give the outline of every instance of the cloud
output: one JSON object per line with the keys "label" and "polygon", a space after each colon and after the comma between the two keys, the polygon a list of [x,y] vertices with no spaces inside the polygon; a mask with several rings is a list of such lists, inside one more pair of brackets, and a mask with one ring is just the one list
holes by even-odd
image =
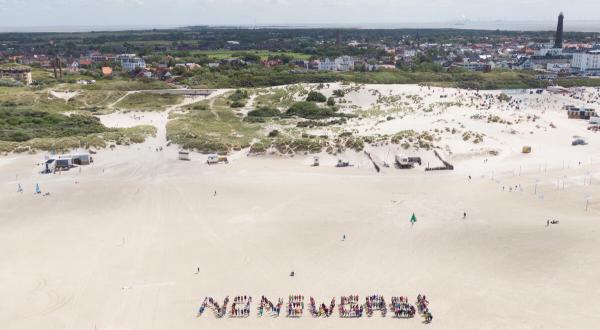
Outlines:
{"label": "cloud", "polygon": [[564,10],[568,19],[597,19],[596,13],[600,11],[600,0],[570,0],[568,8],[560,0],[426,0],[225,0],[0,0],[0,10],[3,16],[0,26],[48,26],[71,25],[196,25],[275,24],[341,24],[430,22],[458,20],[464,17],[474,20],[538,20],[553,21],[557,13]]}

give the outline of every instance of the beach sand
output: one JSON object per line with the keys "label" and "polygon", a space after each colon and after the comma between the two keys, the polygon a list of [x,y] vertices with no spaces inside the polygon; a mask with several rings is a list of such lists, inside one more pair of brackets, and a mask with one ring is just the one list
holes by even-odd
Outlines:
{"label": "beach sand", "polygon": [[[456,171],[425,172],[422,167],[411,170],[388,168],[377,174],[363,153],[346,152],[354,167],[334,168],[336,156],[321,155],[321,167],[310,167],[311,155],[247,157],[242,153],[231,156],[229,165],[206,166],[204,156],[193,152],[191,162],[177,161],[177,147],[171,146],[158,153],[155,148],[164,144],[165,114],[146,114],[134,124],[150,122],[159,126],[159,136],[142,144],[98,152],[94,164],[58,174],[42,175],[36,165],[43,155],[12,155],[0,157],[0,323],[4,329],[400,329],[596,329],[599,322],[600,264],[600,160],[597,143],[575,149],[567,139],[584,125],[553,114],[559,129],[533,134],[534,153],[527,155],[520,154],[521,145],[529,136],[514,137],[515,141],[493,140],[482,148],[505,146],[499,156],[477,155],[470,149],[452,159]],[[274,301],[298,293],[324,303],[344,295],[383,294],[388,304],[393,296],[408,296],[413,304],[418,294],[427,294],[434,320],[425,326],[421,317],[405,320],[379,316],[342,320],[336,310],[330,319],[314,319],[306,310],[300,319],[257,317],[255,312],[262,294]],[[238,295],[252,295],[252,315],[245,319],[215,318],[209,309],[199,319],[196,312],[206,295],[220,300]],[[116,127],[130,126],[131,112],[121,119],[108,117]],[[33,194],[36,182],[49,197]],[[372,149],[373,153],[385,157],[387,148]],[[414,212],[419,220],[413,227],[408,220]],[[545,226],[549,218],[560,220],[558,225]],[[25,192],[15,192],[20,182]]]}

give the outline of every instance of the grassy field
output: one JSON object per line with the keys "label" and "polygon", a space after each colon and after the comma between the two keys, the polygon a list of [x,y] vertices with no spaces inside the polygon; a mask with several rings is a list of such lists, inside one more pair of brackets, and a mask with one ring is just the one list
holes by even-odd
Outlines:
{"label": "grassy field", "polygon": [[254,103],[257,108],[263,106],[275,108],[282,110],[289,108],[295,101],[294,96],[297,93],[302,96],[308,94],[308,90],[301,85],[290,85],[281,88],[271,89],[257,89],[256,92],[257,96],[255,98]]}
{"label": "grassy field", "polygon": [[84,147],[104,148],[109,144],[121,144],[142,143],[148,136],[156,135],[156,128],[152,126],[139,126],[131,128],[109,128],[102,125],[98,119],[89,115],[76,115],[66,116],[61,114],[21,107],[0,107],[0,152],[19,152],[41,150],[47,150],[66,151],[70,149]]}
{"label": "grassy field", "polygon": [[115,107],[122,110],[139,111],[164,111],[169,106],[180,103],[185,98],[181,95],[161,94],[146,93],[143,92],[139,93],[134,93],[129,95],[116,104]]}
{"label": "grassy field", "polygon": [[289,56],[295,59],[300,60],[308,60],[312,55],[292,52],[272,52],[261,50],[236,51],[226,50],[213,50],[211,51],[192,51],[191,54],[199,54],[208,56],[210,58],[217,60],[232,58],[236,57],[236,55],[245,54],[252,54],[260,56],[262,60],[266,60],[269,56],[284,55]]}
{"label": "grassy field", "polygon": [[50,137],[65,137],[79,135],[84,135],[103,132],[108,130],[96,117],[83,115],[75,115],[67,116],[56,113],[26,109],[1,107],[0,110],[0,140],[21,142],[29,140],[33,138]]}
{"label": "grassy field", "polygon": [[0,106],[9,107],[28,107],[34,110],[57,112],[71,111],[78,110],[78,105],[74,102],[65,102],[65,100],[54,97],[47,91],[44,90],[38,91],[28,88],[14,88],[0,87]]}
{"label": "grassy field", "polygon": [[489,73],[471,72],[420,72],[389,70],[382,70],[374,72],[336,72],[292,70],[288,67],[279,67],[271,69],[256,65],[241,68],[224,68],[216,70],[201,69],[195,71],[194,75],[184,78],[183,82],[190,86],[202,88],[250,88],[276,86],[300,83],[319,83],[338,82],[380,84],[427,84],[431,85],[477,89],[539,88],[547,86],[547,82],[536,80],[534,72],[522,71],[494,71]]}
{"label": "grassy field", "polygon": [[120,98],[126,95],[126,92],[122,91],[114,90],[80,90],[78,95],[74,98],[72,102],[76,102],[80,110],[83,110],[93,112],[99,112],[104,113],[113,109],[108,109],[109,105],[114,103]]}
{"label": "grassy field", "polygon": [[0,140],[0,152],[6,153],[13,152],[33,152],[42,150],[47,151],[65,152],[77,148],[105,148],[111,145],[126,145],[144,142],[147,137],[156,135],[156,127],[147,125],[141,125],[136,127],[126,128],[112,128],[105,132],[56,138],[50,137],[36,138],[21,142]]}
{"label": "grassy field", "polygon": [[[184,114],[176,115],[167,125],[167,138],[187,149],[194,149],[204,152],[227,152],[233,149],[237,149],[249,147],[253,140],[261,137],[260,131],[261,127],[259,124],[255,124],[245,123],[240,116],[236,115],[234,111],[230,106],[226,96],[216,98],[210,107],[209,102],[203,102],[196,107]],[[193,110],[196,109],[206,109],[204,110]]]}
{"label": "grassy field", "polygon": [[25,107],[35,110],[53,112],[81,111],[96,112],[106,112],[108,105],[116,101],[121,97],[125,95],[125,92],[116,90],[92,90],[70,89],[62,85],[57,91],[63,91],[68,90],[73,91],[77,91],[77,95],[67,101],[53,96],[49,90],[35,90],[23,87],[0,87],[0,106]]}

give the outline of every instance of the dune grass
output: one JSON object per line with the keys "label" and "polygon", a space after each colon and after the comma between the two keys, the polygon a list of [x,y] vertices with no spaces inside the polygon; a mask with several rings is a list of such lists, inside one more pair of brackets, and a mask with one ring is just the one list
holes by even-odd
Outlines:
{"label": "dune grass", "polygon": [[259,124],[249,123],[243,122],[242,118],[236,114],[230,106],[226,96],[216,98],[210,107],[210,103],[205,103],[197,110],[191,110],[184,114],[176,115],[167,125],[167,138],[187,149],[195,149],[202,152],[220,152],[225,153],[232,150],[249,147],[252,141],[257,138],[261,137],[260,131],[261,127]]}
{"label": "dune grass", "polygon": [[80,148],[91,148],[100,149],[108,147],[112,144],[117,145],[128,145],[136,143],[143,143],[148,137],[156,135],[156,127],[148,125],[141,125],[136,127],[126,128],[112,128],[106,132],[77,136],[72,136],[56,138],[49,137],[37,138],[22,142],[8,141],[4,141],[0,140],[0,152],[6,153],[13,152],[28,152],[45,151],[66,152],[73,149]]}
{"label": "dune grass", "polygon": [[30,108],[10,107],[0,107],[0,152],[16,152],[42,150],[49,150],[64,151],[75,148],[84,147],[92,147],[101,148],[106,147],[107,143],[123,144],[142,143],[147,137],[156,135],[156,127],[145,125],[128,128],[109,128],[105,126],[95,117],[88,115],[75,114],[68,116],[53,112],[34,110]]}

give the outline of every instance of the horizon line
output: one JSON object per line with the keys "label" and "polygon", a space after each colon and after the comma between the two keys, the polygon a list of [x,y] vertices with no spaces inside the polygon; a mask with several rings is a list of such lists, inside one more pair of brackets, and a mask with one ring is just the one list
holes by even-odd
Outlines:
{"label": "horizon line", "polygon": [[[291,29],[298,29],[309,28],[313,29],[324,28],[340,28],[361,30],[376,29],[439,29],[505,31],[525,31],[529,32],[542,31],[553,31],[551,24],[555,24],[554,20],[505,20],[501,19],[491,20],[477,20],[467,19],[465,20],[457,20],[421,22],[387,22],[371,23],[367,22],[361,23],[302,23],[292,24],[288,23],[254,24],[243,23],[237,24],[230,23],[216,24],[122,24],[96,25],[80,25],[76,24],[56,25],[6,26],[0,26],[0,33],[73,33],[130,31],[180,29],[200,27],[211,28],[256,29],[272,28]],[[568,23],[590,24],[597,24],[593,30],[587,30],[569,29],[569,24],[565,27],[565,32],[581,32],[596,33],[600,32],[600,19],[598,20],[569,20]],[[479,27],[471,25],[484,24],[495,24],[493,23],[530,25],[541,24],[549,24],[548,30],[539,26],[535,29],[524,29],[523,26],[513,28],[503,27]]]}

